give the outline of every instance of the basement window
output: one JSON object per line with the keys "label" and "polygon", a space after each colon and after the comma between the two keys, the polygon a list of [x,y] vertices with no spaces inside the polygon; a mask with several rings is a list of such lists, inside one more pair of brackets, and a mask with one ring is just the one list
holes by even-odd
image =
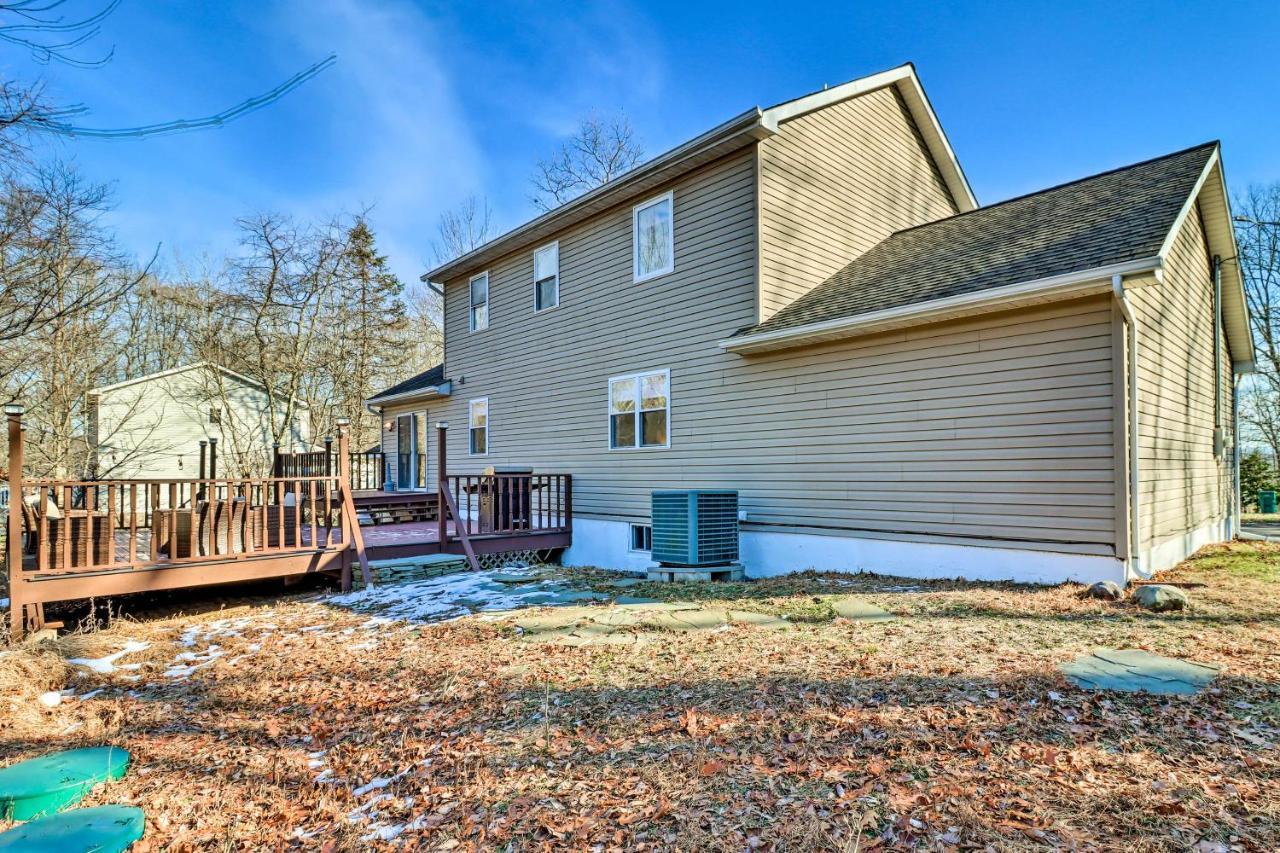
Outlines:
{"label": "basement window", "polygon": [[643,552],[648,553],[652,551],[652,525],[638,524],[634,523],[630,525],[630,546],[629,550],[636,552]]}

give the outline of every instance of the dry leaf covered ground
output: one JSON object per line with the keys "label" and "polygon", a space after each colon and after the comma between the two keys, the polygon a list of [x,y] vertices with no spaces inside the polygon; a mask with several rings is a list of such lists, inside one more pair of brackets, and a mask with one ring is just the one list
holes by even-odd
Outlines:
{"label": "dry leaf covered ground", "polygon": [[[1164,616],[1084,598],[1080,588],[925,582],[865,576],[805,575],[747,584],[631,587],[625,592],[784,615],[796,626],[786,631],[739,624],[706,631],[648,631],[637,644],[576,647],[520,640],[509,623],[471,617],[440,624],[386,622],[333,606],[316,593],[247,604],[197,616],[119,620],[108,629],[0,652],[0,764],[69,746],[117,743],[132,750],[136,766],[126,779],[94,794],[91,803],[130,802],[146,809],[149,827],[141,849],[560,849],[735,850],[975,849],[1280,850],[1280,546],[1240,544],[1206,550],[1168,576],[1189,586],[1193,610]],[[1064,681],[1056,666],[1098,646],[1137,648],[1226,667],[1212,689],[1192,697],[1085,692]],[[898,615],[892,623],[833,620],[827,597],[852,593]],[[67,659],[102,659],[128,641],[150,643],[92,671]],[[578,583],[601,584],[603,573],[580,572]]]}

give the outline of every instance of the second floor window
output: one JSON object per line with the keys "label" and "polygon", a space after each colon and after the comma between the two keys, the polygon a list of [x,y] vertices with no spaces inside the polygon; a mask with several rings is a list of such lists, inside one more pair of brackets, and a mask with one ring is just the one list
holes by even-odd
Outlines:
{"label": "second floor window", "polygon": [[487,455],[488,421],[488,401],[486,397],[470,401],[469,406],[469,451],[471,455]]}
{"label": "second floor window", "polygon": [[470,330],[474,332],[486,329],[489,324],[489,280],[488,273],[486,272],[470,278]]}
{"label": "second floor window", "polygon": [[610,449],[669,447],[669,370],[661,370],[611,379],[609,383],[610,407]]}
{"label": "second floor window", "polygon": [[209,412],[209,416],[208,423],[214,425],[221,425],[221,409],[218,407],[212,407]]}
{"label": "second floor window", "polygon": [[534,307],[536,312],[558,306],[558,242],[542,247],[534,252]]}
{"label": "second floor window", "polygon": [[673,194],[668,193],[633,207],[633,233],[634,281],[638,282],[670,272],[674,269],[673,246]]}

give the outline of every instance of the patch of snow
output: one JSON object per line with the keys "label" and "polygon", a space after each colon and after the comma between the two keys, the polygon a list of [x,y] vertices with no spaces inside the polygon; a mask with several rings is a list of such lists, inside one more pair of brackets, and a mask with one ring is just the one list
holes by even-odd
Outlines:
{"label": "patch of snow", "polygon": [[360,797],[374,790],[379,790],[384,788],[395,781],[406,775],[413,768],[409,768],[391,777],[377,777],[368,783],[352,791],[353,796]]}
{"label": "patch of snow", "polygon": [[375,840],[388,841],[392,841],[399,837],[406,829],[406,824],[400,824],[391,825],[385,824],[376,824],[370,833],[363,837],[362,840],[367,841]]}
{"label": "patch of snow", "polygon": [[316,777],[314,781],[317,783],[331,783],[336,781],[333,772],[331,768],[327,768]]}
{"label": "patch of snow", "polygon": [[[112,654],[96,659],[77,658],[67,660],[70,664],[84,667],[96,673],[103,674],[113,673],[117,668],[115,662],[125,655],[144,650],[148,648],[150,644],[142,641],[128,640],[120,650]],[[124,665],[118,668],[139,668],[140,664]]]}
{"label": "patch of snow", "polygon": [[78,697],[81,701],[85,701],[91,699],[104,692],[104,688],[98,688],[81,695]]}
{"label": "patch of snow", "polygon": [[62,702],[63,696],[60,691],[49,691],[38,696],[38,701],[43,705],[50,708],[58,706]]}
{"label": "patch of snow", "polygon": [[592,595],[531,573],[527,583],[512,584],[495,581],[495,575],[509,575],[520,571],[509,567],[503,570],[454,573],[422,580],[403,583],[392,583],[328,597],[328,603],[360,610],[376,610],[383,621],[375,624],[373,618],[364,624],[372,629],[391,620],[418,622],[434,622],[451,620],[478,612],[510,610],[533,606],[554,606],[564,604],[582,604],[571,594]]}

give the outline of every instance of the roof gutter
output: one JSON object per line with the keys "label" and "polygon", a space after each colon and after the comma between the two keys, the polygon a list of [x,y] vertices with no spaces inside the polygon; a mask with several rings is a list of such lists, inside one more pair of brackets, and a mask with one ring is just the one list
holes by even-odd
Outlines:
{"label": "roof gutter", "polygon": [[370,398],[365,401],[366,406],[384,406],[390,403],[405,401],[422,398],[442,397],[451,395],[451,381],[447,381],[436,386],[431,386],[395,394]]}
{"label": "roof gutter", "polygon": [[1111,277],[1161,271],[1164,262],[1158,257],[1150,257],[1106,266],[897,307],[795,327],[730,337],[719,342],[721,349],[745,355],[817,343],[824,341],[858,336],[903,326],[934,322],[968,314],[1107,291]]}

